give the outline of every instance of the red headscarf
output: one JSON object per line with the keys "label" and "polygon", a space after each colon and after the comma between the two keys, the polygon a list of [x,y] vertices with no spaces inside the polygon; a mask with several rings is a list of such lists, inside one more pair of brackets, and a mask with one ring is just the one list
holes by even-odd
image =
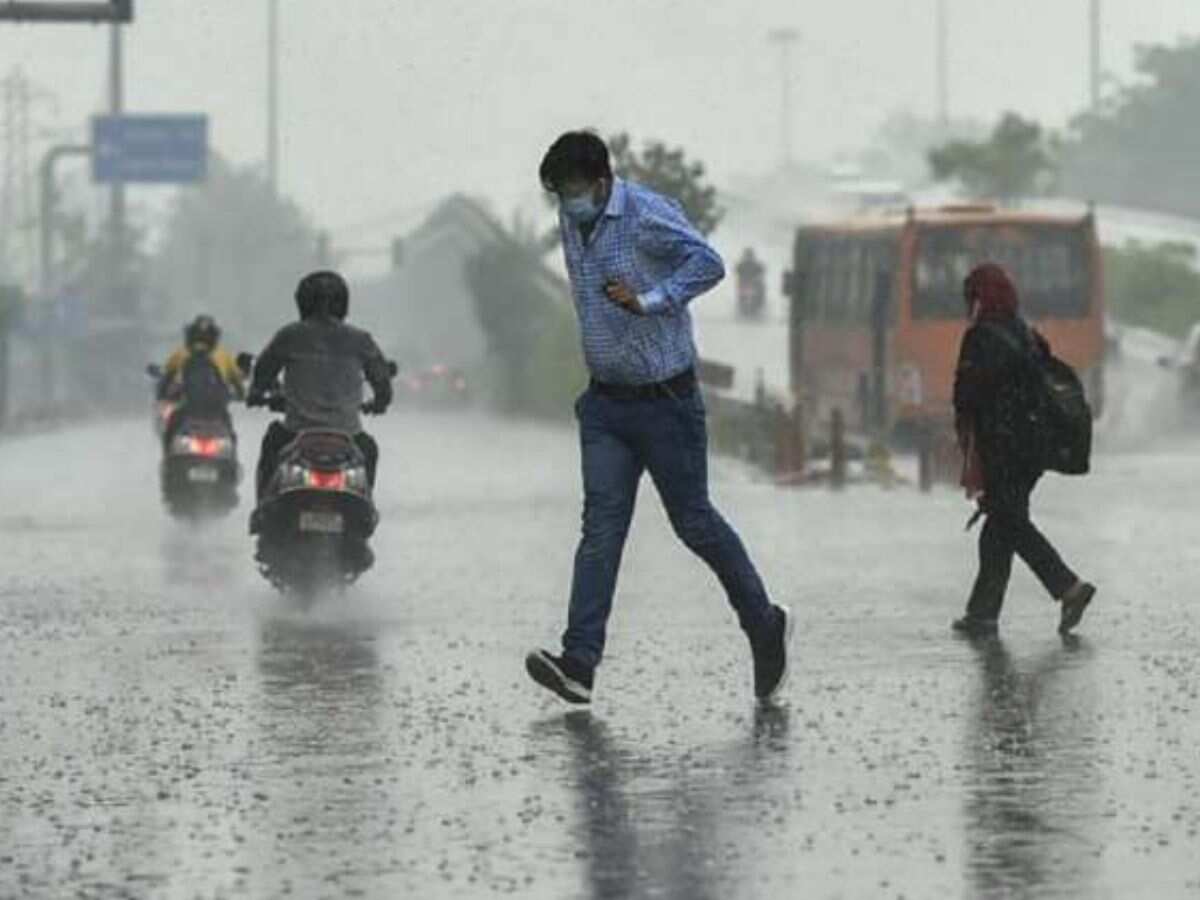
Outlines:
{"label": "red headscarf", "polygon": [[1008,275],[1002,267],[994,263],[984,263],[975,267],[964,281],[964,297],[969,304],[973,299],[978,301],[979,307],[975,315],[978,318],[1003,319],[1012,318],[1017,314],[1019,303],[1016,289]]}

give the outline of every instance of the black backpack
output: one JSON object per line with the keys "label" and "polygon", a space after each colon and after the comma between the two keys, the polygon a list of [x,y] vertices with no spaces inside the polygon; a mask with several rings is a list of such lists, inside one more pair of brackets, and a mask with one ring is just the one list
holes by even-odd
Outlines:
{"label": "black backpack", "polygon": [[1028,361],[1032,369],[1038,400],[1034,415],[1038,459],[1043,469],[1069,475],[1081,475],[1089,472],[1092,440],[1093,416],[1083,384],[1071,366],[1051,353],[1041,353],[1030,335],[1024,345],[1016,337],[1001,327],[987,323],[988,331],[996,335]]}
{"label": "black backpack", "polygon": [[208,352],[204,350],[193,350],[183,364],[180,375],[180,384],[185,405],[190,413],[202,415],[220,415],[226,410],[229,400],[229,389]]}

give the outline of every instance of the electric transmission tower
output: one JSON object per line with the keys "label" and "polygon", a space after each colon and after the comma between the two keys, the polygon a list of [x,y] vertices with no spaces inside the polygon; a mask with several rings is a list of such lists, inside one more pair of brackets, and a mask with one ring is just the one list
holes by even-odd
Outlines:
{"label": "electric transmission tower", "polygon": [[53,100],[52,95],[32,83],[19,68],[13,68],[0,82],[0,170],[0,282],[14,282],[24,285],[33,283],[38,264],[37,230],[38,226],[37,192],[33,161],[36,126],[34,120],[35,105],[40,101]]}

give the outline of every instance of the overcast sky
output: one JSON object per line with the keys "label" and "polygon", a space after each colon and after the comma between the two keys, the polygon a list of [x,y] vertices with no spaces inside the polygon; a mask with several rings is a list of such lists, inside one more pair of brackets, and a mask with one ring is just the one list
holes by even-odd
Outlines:
{"label": "overcast sky", "polygon": [[[934,109],[934,0],[341,0],[282,0],[282,186],[346,242],[396,227],[457,188],[492,196],[501,210],[536,192],[535,168],[546,145],[561,129],[586,124],[679,142],[707,161],[716,177],[765,169],[778,157],[779,64],[766,36],[771,27],[794,26],[803,34],[793,58],[796,156],[817,161],[862,145],[887,113],[903,108],[931,115]],[[137,0],[137,22],[127,31],[127,107],[132,111],[204,111],[210,115],[214,148],[240,163],[264,158],[266,0]],[[989,120],[1007,108],[1059,125],[1087,101],[1087,0],[950,0],[950,113]],[[59,98],[57,120],[83,137],[85,117],[105,104],[107,33],[103,27],[0,24],[0,71],[16,66]],[[1200,0],[1104,0],[1104,67],[1120,80],[1130,77],[1134,45],[1200,35]],[[378,227],[355,230],[346,226],[379,221]]]}

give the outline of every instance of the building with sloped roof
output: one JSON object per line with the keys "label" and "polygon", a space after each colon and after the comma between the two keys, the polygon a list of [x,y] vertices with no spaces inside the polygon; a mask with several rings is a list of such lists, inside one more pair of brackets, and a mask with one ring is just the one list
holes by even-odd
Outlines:
{"label": "building with sloped roof", "polygon": [[[351,318],[374,333],[383,350],[403,367],[420,367],[439,363],[468,369],[483,361],[487,352],[486,339],[475,310],[475,301],[467,280],[467,264],[484,248],[516,239],[479,201],[457,193],[442,201],[419,227],[403,238],[403,259],[400,266],[381,278],[355,284]],[[542,266],[536,276],[557,296],[568,302],[568,289],[564,278]]]}

